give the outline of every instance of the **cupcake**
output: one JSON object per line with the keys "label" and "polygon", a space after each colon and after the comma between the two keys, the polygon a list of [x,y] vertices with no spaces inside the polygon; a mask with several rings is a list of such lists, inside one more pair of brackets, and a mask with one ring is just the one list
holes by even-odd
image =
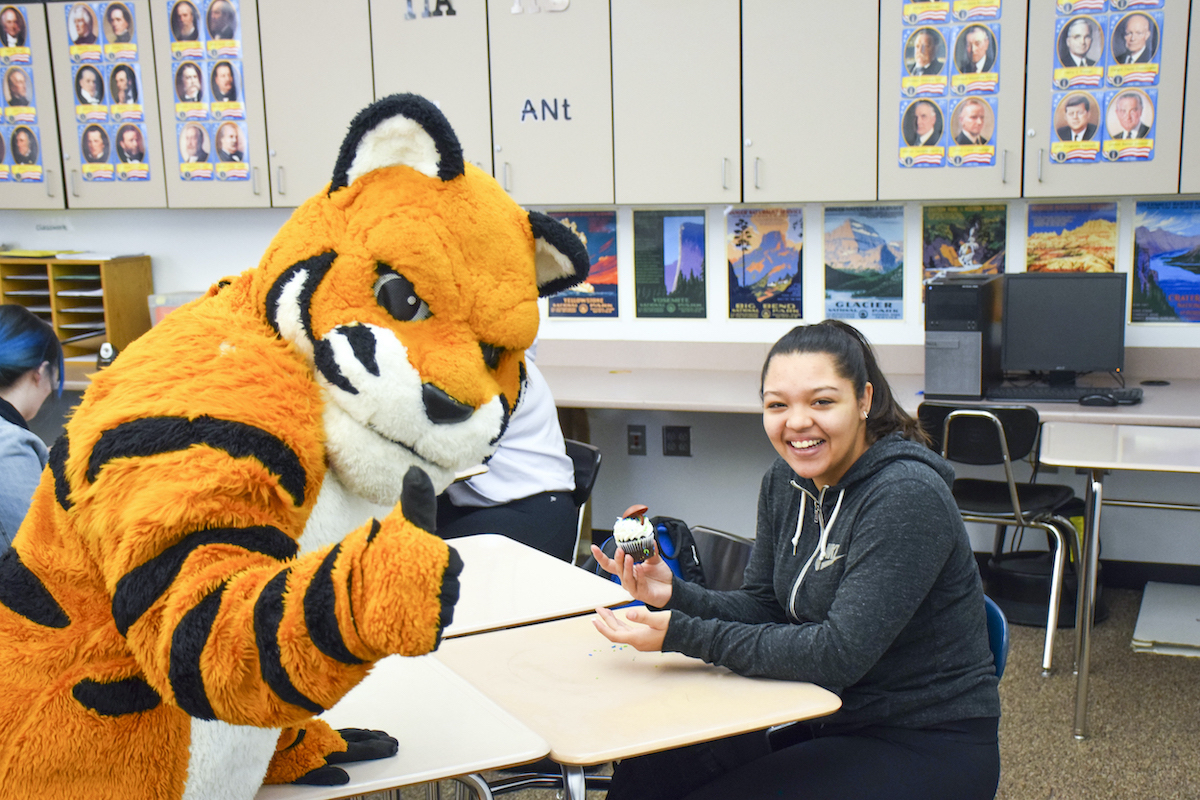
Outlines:
{"label": "cupcake", "polygon": [[613,532],[617,544],[636,563],[640,563],[653,556],[656,550],[654,528],[645,516],[649,508],[644,505],[635,505],[627,509],[621,518],[615,522]]}

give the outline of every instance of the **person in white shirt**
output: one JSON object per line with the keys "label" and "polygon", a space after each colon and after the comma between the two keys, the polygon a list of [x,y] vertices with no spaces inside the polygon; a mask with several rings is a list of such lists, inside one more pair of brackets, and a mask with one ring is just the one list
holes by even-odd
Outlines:
{"label": "person in white shirt", "polygon": [[1141,95],[1137,92],[1130,91],[1118,95],[1113,105],[1115,114],[1120,126],[1120,130],[1115,132],[1113,138],[1120,139],[1138,139],[1145,138],[1149,135],[1150,127],[1140,121],[1144,112],[1144,107]]}
{"label": "person in white shirt", "polygon": [[966,29],[963,35],[964,44],[962,56],[959,62],[959,72],[964,73],[981,73],[991,71],[995,61],[995,55],[990,31],[985,26],[975,25]]}
{"label": "person in white shirt", "polygon": [[1120,33],[1124,49],[1123,53],[1116,54],[1118,62],[1123,64],[1148,63],[1154,55],[1154,48],[1152,40],[1153,25],[1149,17],[1140,13],[1129,14],[1123,21],[1123,29]]}
{"label": "person in white shirt", "polygon": [[499,533],[566,561],[572,561],[579,514],[570,495],[574,488],[573,463],[567,455],[554,401],[547,384],[534,362],[536,343],[526,351],[527,384],[492,457],[487,462],[488,472],[452,484],[439,498],[436,534],[445,539],[480,533]]}
{"label": "person in white shirt", "polygon": [[1059,139],[1065,141],[1090,141],[1094,137],[1098,126],[1090,121],[1091,109],[1091,102],[1086,94],[1076,93],[1069,96],[1065,102],[1064,113],[1067,124],[1056,129]]}
{"label": "person in white shirt", "polygon": [[936,145],[941,135],[941,123],[940,114],[936,106],[931,102],[922,100],[915,102],[911,108],[912,129],[906,132],[906,141],[911,146],[932,146]]}
{"label": "person in white shirt", "polygon": [[1087,56],[1092,47],[1093,38],[1092,23],[1084,17],[1078,17],[1071,21],[1064,29],[1062,42],[1060,46],[1060,61],[1064,67],[1094,67],[1097,61]]}

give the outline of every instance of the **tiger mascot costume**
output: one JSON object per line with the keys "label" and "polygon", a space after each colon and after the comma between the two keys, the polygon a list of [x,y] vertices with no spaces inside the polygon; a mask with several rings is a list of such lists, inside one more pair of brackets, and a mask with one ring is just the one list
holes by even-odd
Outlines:
{"label": "tiger mascot costume", "polygon": [[263,782],[338,783],[348,778],[335,762],[393,755],[396,741],[376,731],[335,731],[314,716],[336,703],[385,655],[419,655],[435,649],[457,598],[460,559],[433,531],[436,493],[491,453],[521,390],[524,352],[537,334],[537,299],[586,278],[588,259],[582,243],[558,222],[516,206],[491,177],[465,162],[451,126],[432,104],[414,95],[395,95],[360,112],[346,136],[329,187],[297,209],[274,239],[258,267],[222,282],[145,334],[95,377],[53,452],[15,544],[0,560],[0,798],[250,800]]}

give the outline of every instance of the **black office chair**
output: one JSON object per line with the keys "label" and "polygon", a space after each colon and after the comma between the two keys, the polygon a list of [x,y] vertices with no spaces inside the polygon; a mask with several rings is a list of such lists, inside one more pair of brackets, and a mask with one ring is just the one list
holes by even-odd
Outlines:
{"label": "black office chair", "polygon": [[572,494],[572,498],[578,510],[577,526],[574,549],[572,551],[572,563],[576,562],[582,537],[586,507],[596,480],[601,461],[601,454],[599,449],[593,445],[565,438],[566,452],[574,464],[574,473],[575,489]]}
{"label": "black office chair", "polygon": [[737,589],[742,586],[744,572],[749,560],[754,542],[739,535],[701,525],[697,525],[690,528],[707,588],[724,591]]}
{"label": "black office chair", "polygon": [[1028,406],[989,406],[926,402],[917,408],[920,424],[932,440],[931,446],[950,461],[971,465],[1004,465],[1005,481],[963,478],[954,480],[953,494],[964,521],[996,525],[998,550],[1008,527],[1042,529],[1055,544],[1042,666],[1044,676],[1051,672],[1054,636],[1058,625],[1065,559],[1068,554],[1077,559],[1078,543],[1073,525],[1058,512],[1075,497],[1068,485],[1016,483],[1011,461],[1025,458],[1035,449],[1039,433],[1039,418],[1036,410]]}

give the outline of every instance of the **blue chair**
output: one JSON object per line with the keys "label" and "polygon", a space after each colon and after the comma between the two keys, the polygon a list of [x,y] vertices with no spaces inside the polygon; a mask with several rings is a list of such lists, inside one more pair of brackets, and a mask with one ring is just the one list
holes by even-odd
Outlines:
{"label": "blue chair", "polygon": [[1002,677],[1005,667],[1010,643],[1008,622],[1003,612],[993,599],[985,595],[984,597],[987,621],[989,645],[993,654],[996,674],[998,678]]}

